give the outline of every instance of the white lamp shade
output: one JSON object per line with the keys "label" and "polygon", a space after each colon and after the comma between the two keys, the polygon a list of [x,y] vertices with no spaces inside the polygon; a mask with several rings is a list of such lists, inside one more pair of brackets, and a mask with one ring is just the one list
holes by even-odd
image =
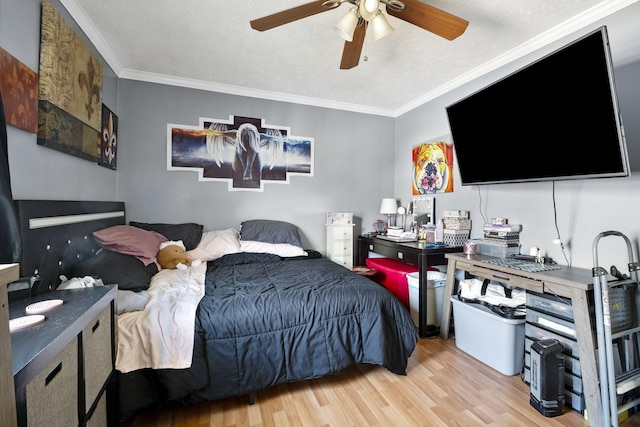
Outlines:
{"label": "white lamp shade", "polygon": [[367,21],[371,21],[374,17],[379,8],[379,0],[360,0],[359,7],[360,16]]}
{"label": "white lamp shade", "polygon": [[348,12],[343,17],[339,22],[335,24],[333,28],[340,37],[349,42],[353,42],[353,35],[358,23],[358,19],[357,9],[354,7]]}
{"label": "white lamp shade", "polygon": [[375,42],[393,31],[393,29],[382,12],[378,11],[370,22],[372,29]]}
{"label": "white lamp shade", "polygon": [[383,214],[391,215],[392,214],[396,214],[397,212],[398,207],[396,199],[392,198],[384,198],[382,201],[380,209],[380,213]]}

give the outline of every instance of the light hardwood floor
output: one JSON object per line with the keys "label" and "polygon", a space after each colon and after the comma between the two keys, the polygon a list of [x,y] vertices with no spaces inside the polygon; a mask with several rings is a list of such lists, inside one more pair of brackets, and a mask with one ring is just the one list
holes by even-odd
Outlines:
{"label": "light hardwood floor", "polygon": [[[225,399],[176,409],[139,414],[123,423],[121,427],[161,427],[322,426],[457,426],[463,427],[484,426],[555,426],[580,427],[589,425],[578,412],[568,409],[561,416],[546,418],[529,404],[529,388],[519,376],[505,376],[457,349],[454,339],[421,339],[410,359],[406,376],[398,376],[381,367],[364,365],[348,369],[340,373],[323,378],[276,386],[255,394],[255,404],[248,406],[246,397]],[[625,427],[640,427],[640,415],[636,415],[620,424]]]}

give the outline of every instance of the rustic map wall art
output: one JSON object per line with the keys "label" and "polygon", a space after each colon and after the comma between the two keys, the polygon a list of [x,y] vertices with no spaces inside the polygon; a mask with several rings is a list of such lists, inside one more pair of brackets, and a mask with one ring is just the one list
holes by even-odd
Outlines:
{"label": "rustic map wall art", "polygon": [[0,47],[0,93],[2,97],[7,125],[8,124],[35,134],[37,132],[38,114],[38,74],[19,61],[5,50]]}
{"label": "rustic map wall art", "polygon": [[42,9],[40,59],[39,75],[38,136],[38,144],[88,160],[97,162],[99,158],[101,137],[101,117],[102,65],[72,29],[57,12],[50,2],[42,2]]}
{"label": "rustic map wall art", "polygon": [[229,191],[264,191],[264,183],[275,183],[288,184],[291,175],[313,176],[313,138],[291,136],[289,127],[266,125],[263,119],[246,117],[230,116],[228,120],[199,118],[199,126],[176,125],[168,124],[167,129],[168,170],[191,170],[199,173],[199,181],[222,181],[228,183]]}

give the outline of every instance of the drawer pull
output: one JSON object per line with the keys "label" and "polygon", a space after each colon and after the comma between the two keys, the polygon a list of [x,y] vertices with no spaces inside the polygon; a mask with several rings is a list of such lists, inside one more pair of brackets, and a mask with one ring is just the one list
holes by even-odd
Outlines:
{"label": "drawer pull", "polygon": [[92,333],[96,333],[95,332],[98,328],[100,326],[100,322],[99,320],[97,321],[96,322],[92,328]]}
{"label": "drawer pull", "polygon": [[496,275],[493,275],[494,278],[500,281],[505,281],[507,282],[511,279],[508,277],[504,277]]}
{"label": "drawer pull", "polygon": [[49,384],[57,375],[61,370],[62,368],[62,362],[56,366],[46,378],[45,381],[45,386]]}

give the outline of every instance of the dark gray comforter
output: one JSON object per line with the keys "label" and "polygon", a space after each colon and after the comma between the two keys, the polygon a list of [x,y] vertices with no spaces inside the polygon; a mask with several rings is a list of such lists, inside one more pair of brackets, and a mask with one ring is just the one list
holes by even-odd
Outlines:
{"label": "dark gray comforter", "polygon": [[242,253],[229,255],[208,264],[205,295],[199,305],[196,321],[196,338],[192,368],[182,370],[142,370],[118,376],[120,418],[124,419],[142,408],[178,405],[248,394],[276,384],[315,378],[340,371],[353,364],[362,363],[382,365],[395,374],[404,375],[408,360],[417,343],[418,333],[406,308],[383,287],[336,264],[310,250],[310,256],[284,260],[275,255]]}

